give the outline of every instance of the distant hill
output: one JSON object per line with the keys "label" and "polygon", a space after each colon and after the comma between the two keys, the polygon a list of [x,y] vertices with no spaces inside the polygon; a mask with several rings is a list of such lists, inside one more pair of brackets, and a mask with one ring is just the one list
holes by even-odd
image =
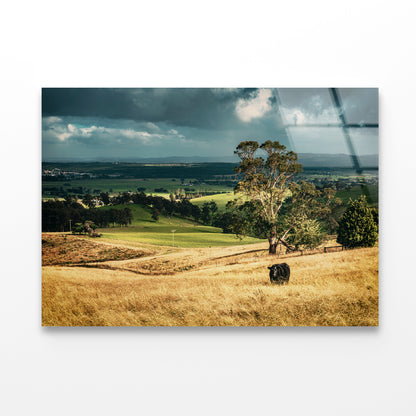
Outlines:
{"label": "distant hill", "polygon": [[[299,153],[299,161],[306,167],[353,167],[351,156],[346,154],[321,154],[303,153]],[[378,155],[363,155],[358,157],[359,162],[362,167],[378,167]]]}
{"label": "distant hill", "polygon": [[[174,163],[238,163],[238,158],[235,156],[173,156],[169,157],[140,158],[130,159],[122,159],[116,160],[102,159],[78,161],[60,159],[62,160],[48,161],[49,163],[64,162],[84,163],[91,162],[109,162],[132,163],[159,163],[163,164]],[[352,167],[352,161],[350,156],[346,154],[326,154],[304,153],[299,153],[299,161],[306,167],[342,167],[340,168]],[[378,167],[378,155],[365,155],[359,156],[360,165],[364,167]]]}

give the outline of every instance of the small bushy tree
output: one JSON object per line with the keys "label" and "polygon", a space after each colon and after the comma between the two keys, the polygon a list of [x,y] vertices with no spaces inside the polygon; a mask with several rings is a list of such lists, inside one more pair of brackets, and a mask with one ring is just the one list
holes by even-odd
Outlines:
{"label": "small bushy tree", "polygon": [[371,247],[375,245],[378,239],[378,225],[373,214],[372,209],[368,207],[365,195],[361,197],[357,200],[350,200],[347,208],[339,223],[337,242],[348,248],[363,247]]}
{"label": "small bushy tree", "polygon": [[322,230],[318,221],[314,219],[308,219],[303,222],[296,228],[295,228],[293,233],[289,234],[288,238],[288,242],[294,246],[296,250],[303,249],[311,249],[315,248],[321,244],[323,240],[323,235]]}
{"label": "small bushy tree", "polygon": [[73,227],[72,228],[72,234],[78,234],[78,235],[82,234],[86,234],[87,231],[82,223],[75,223]]}
{"label": "small bushy tree", "polygon": [[153,207],[152,210],[152,216],[151,216],[153,220],[157,221],[159,220],[160,212],[157,208]]}
{"label": "small bushy tree", "polygon": [[200,217],[202,221],[205,225],[212,225],[215,213],[218,211],[218,207],[214,200],[209,202],[205,202],[202,207]]}

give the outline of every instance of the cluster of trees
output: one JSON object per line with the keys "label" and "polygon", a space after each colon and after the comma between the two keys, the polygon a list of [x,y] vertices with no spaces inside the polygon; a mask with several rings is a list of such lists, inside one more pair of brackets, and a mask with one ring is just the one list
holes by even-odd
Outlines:
{"label": "cluster of trees", "polygon": [[123,208],[110,208],[112,204],[116,205],[137,204],[147,207],[151,210],[152,217],[156,222],[161,215],[169,216],[176,215],[186,218],[191,218],[198,222],[211,225],[214,219],[214,213],[218,210],[215,202],[205,203],[202,209],[195,205],[186,199],[178,201],[166,199],[162,197],[146,195],[142,191],[134,194],[126,192],[117,196],[102,199],[109,207],[105,209],[99,209],[95,208],[95,203],[88,197],[83,199],[82,202],[89,207],[88,209],[74,199],[68,197],[65,201],[49,200],[42,203],[42,231],[47,232],[59,231],[57,232],[69,231],[72,225],[79,223],[83,224],[86,221],[91,221],[99,227],[120,226],[126,226],[130,224],[133,218],[132,210],[127,206]]}
{"label": "cluster of trees", "polygon": [[[227,228],[238,235],[253,235],[260,238],[267,238],[269,242],[269,253],[274,255],[278,244],[282,244],[291,250],[301,247],[313,247],[320,243],[322,232],[318,220],[322,220],[331,213],[331,206],[341,202],[334,198],[336,191],[330,188],[321,191],[312,184],[304,181],[297,183],[294,178],[296,174],[302,172],[302,166],[298,161],[298,156],[293,151],[289,151],[277,141],[267,141],[260,145],[255,141],[244,141],[238,145],[235,153],[240,159],[240,163],[234,170],[241,178],[235,190],[245,196],[245,202],[237,200],[228,205]],[[258,154],[261,150],[265,157]]]}
{"label": "cluster of trees", "polygon": [[215,202],[206,203],[200,208],[196,205],[192,204],[188,199],[183,199],[177,200],[173,195],[169,199],[159,196],[146,195],[143,191],[134,193],[130,192],[123,192],[118,195],[111,197],[106,193],[101,193],[96,197],[87,194],[82,200],[83,203],[91,208],[95,207],[98,199],[102,205],[115,205],[138,204],[150,208],[152,213],[152,218],[157,221],[161,215],[168,216],[176,215],[187,218],[191,218],[198,222],[201,222],[208,225],[212,225],[214,218],[214,213],[218,210]]}
{"label": "cluster of trees", "polygon": [[[240,163],[234,170],[241,178],[235,190],[246,197],[229,203],[225,214],[217,218],[215,225],[221,226],[225,232],[231,232],[241,236],[248,235],[269,239],[269,254],[275,254],[278,243],[286,246],[289,251],[301,248],[314,248],[320,244],[323,236],[322,224],[327,222],[328,228],[335,229],[338,225],[332,215],[335,208],[341,204],[341,200],[335,197],[336,190],[330,187],[318,189],[314,184],[303,181],[295,182],[295,175],[301,172],[303,167],[298,161],[298,155],[276,141],[267,141],[260,145],[255,141],[244,141],[238,145],[235,153],[240,159]],[[340,220],[338,242],[347,247],[358,247],[375,245],[378,237],[377,217],[366,204],[365,197],[355,202],[351,201],[347,210]],[[263,152],[264,157],[258,154],[259,150]]]}
{"label": "cluster of trees", "polygon": [[101,234],[96,231],[98,227],[97,225],[90,221],[86,221],[84,224],[80,223],[76,223],[72,229],[72,234],[78,235],[83,234],[87,234],[91,237],[101,237],[102,234]]}
{"label": "cluster of trees", "polygon": [[73,200],[68,199],[64,201],[52,200],[46,201],[42,203],[42,232],[61,232],[71,230],[73,226],[78,223],[83,224],[88,220],[100,227],[108,227],[111,225],[126,226],[130,224],[133,218],[131,209],[127,207],[120,209],[115,208],[107,209],[86,209],[80,204]]}

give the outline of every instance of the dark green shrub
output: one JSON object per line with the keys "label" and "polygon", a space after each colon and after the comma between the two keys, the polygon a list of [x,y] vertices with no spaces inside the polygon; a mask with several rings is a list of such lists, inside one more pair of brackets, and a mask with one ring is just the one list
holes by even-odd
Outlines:
{"label": "dark green shrub", "polygon": [[360,199],[352,201],[350,198],[347,209],[341,219],[339,223],[337,242],[347,248],[364,247],[371,247],[375,245],[378,239],[378,225],[375,220],[376,216],[373,214],[373,210],[368,207],[365,196],[361,196]]}

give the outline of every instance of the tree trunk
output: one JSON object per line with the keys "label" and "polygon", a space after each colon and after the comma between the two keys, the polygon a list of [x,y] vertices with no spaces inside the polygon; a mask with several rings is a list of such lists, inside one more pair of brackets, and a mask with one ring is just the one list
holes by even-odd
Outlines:
{"label": "tree trunk", "polygon": [[277,236],[276,231],[274,228],[270,233],[268,240],[269,242],[269,254],[276,254],[277,242]]}
{"label": "tree trunk", "polygon": [[274,255],[276,255],[276,251],[277,245],[276,243],[270,243],[269,241],[269,254]]}
{"label": "tree trunk", "polygon": [[270,233],[269,238],[268,236],[269,246],[269,254],[273,254],[276,255],[277,253],[277,246],[279,243],[283,245],[287,248],[287,251],[294,251],[294,247],[290,245],[284,240],[277,236],[277,232],[275,228],[273,228]]}

